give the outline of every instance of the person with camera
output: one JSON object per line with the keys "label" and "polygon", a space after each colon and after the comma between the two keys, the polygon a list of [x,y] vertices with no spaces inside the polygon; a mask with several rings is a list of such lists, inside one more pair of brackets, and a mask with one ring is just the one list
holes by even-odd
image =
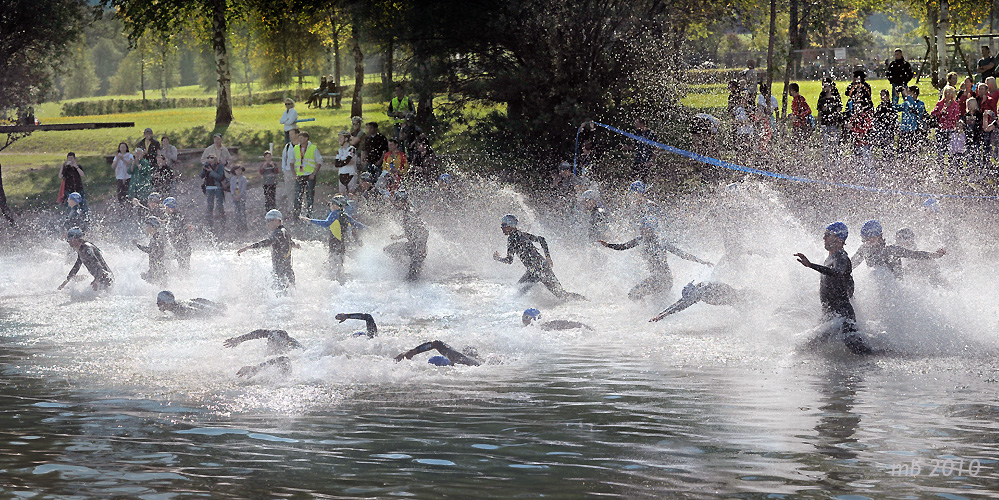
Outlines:
{"label": "person with camera", "polygon": [[891,86],[891,99],[893,105],[899,105],[900,98],[904,98],[903,92],[914,75],[913,71],[909,62],[905,60],[902,50],[897,48],[894,52],[894,59],[890,61],[886,61],[886,76]]}
{"label": "person with camera", "polygon": [[209,226],[212,226],[215,213],[215,207],[217,207],[220,220],[224,220],[224,212],[223,208],[224,198],[224,189],[223,185],[225,178],[225,167],[214,154],[210,154],[204,159],[202,171],[199,176],[204,179],[203,188],[207,198],[207,204],[206,219]]}
{"label": "person with camera", "polygon": [[86,177],[84,171],[77,162],[76,156],[74,152],[69,152],[65,161],[60,170],[59,176],[63,185],[59,202],[62,203],[68,203],[68,195],[71,193],[79,193],[81,200],[79,203],[81,213],[85,214],[87,212],[86,197],[84,192],[83,179]]}

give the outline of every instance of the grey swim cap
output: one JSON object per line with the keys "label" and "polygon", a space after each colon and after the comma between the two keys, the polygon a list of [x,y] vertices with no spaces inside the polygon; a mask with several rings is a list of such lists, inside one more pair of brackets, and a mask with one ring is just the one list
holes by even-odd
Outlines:
{"label": "grey swim cap", "polygon": [[83,238],[83,230],[78,227],[73,227],[67,231],[67,240]]}
{"label": "grey swim cap", "polygon": [[265,214],[265,221],[278,220],[283,220],[282,213],[276,209],[272,209]]}
{"label": "grey swim cap", "polygon": [[160,220],[156,217],[154,216],[150,216],[145,218],[144,222],[145,224],[154,228],[160,228],[162,224]]}
{"label": "grey swim cap", "polygon": [[158,293],[157,298],[157,302],[170,303],[175,303],[175,297],[173,293],[165,290]]}
{"label": "grey swim cap", "polygon": [[513,228],[518,228],[518,221],[517,217],[511,214],[507,214],[502,217],[501,222],[501,226],[505,226]]}

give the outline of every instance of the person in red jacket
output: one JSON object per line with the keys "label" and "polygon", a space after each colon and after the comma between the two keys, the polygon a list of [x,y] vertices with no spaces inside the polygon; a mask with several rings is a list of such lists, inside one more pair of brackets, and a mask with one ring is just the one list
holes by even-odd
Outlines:
{"label": "person in red jacket", "polygon": [[792,97],[792,102],[791,106],[792,114],[792,129],[796,137],[801,138],[811,133],[814,126],[812,120],[812,111],[805,98],[800,95],[800,89],[798,83],[791,83],[789,86],[789,93]]}
{"label": "person in red jacket", "polygon": [[930,114],[937,120],[938,124],[936,135],[936,140],[938,156],[938,160],[942,162],[949,151],[953,134],[956,132],[961,115],[961,105],[956,101],[957,93],[955,88],[948,85],[943,90],[943,97],[938,102]]}

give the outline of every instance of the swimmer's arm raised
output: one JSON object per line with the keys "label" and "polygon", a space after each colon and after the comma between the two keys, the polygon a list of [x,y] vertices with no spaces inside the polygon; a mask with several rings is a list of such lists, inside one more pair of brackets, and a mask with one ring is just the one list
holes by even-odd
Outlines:
{"label": "swimmer's arm raised", "polygon": [[371,315],[366,313],[339,313],[334,317],[341,323],[348,319],[363,320],[366,322],[367,333],[369,338],[374,338],[377,334],[377,327],[375,321]]}
{"label": "swimmer's arm raised", "polygon": [[250,365],[242,367],[237,373],[237,376],[248,378],[254,376],[262,369],[272,365],[278,365],[284,371],[290,370],[290,359],[284,356],[280,356],[261,363],[257,365]]}
{"label": "swimmer's arm raised", "polygon": [[[272,330],[258,329],[240,336],[230,338],[224,341],[224,347],[230,348],[235,347],[246,341],[263,338],[269,338],[272,334]],[[284,336],[287,336],[286,332]]]}
{"label": "swimmer's arm raised", "polygon": [[641,235],[625,243],[609,243],[603,240],[598,240],[599,243],[608,248],[615,250],[625,250],[633,248],[637,246],[641,241]]}

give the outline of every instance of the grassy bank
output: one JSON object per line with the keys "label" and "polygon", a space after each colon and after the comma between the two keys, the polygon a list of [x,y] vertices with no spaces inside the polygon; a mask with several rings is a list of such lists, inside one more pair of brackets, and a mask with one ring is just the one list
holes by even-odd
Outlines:
{"label": "grassy bank", "polygon": [[[715,113],[724,112],[727,105],[728,92],[726,84],[702,84],[689,87],[688,93],[681,101],[683,105]],[[806,98],[814,113],[817,100],[821,90],[821,81],[799,81],[800,92]],[[919,84],[921,99],[930,109],[937,100],[938,91],[933,87],[928,78],[923,78]],[[891,89],[887,80],[868,80],[872,88],[875,105],[880,101],[878,94],[883,89]],[[783,81],[774,82],[773,96],[777,97],[779,104],[784,90]],[[851,81],[838,81],[837,86],[842,96]],[[790,109],[790,97],[787,105]]]}

